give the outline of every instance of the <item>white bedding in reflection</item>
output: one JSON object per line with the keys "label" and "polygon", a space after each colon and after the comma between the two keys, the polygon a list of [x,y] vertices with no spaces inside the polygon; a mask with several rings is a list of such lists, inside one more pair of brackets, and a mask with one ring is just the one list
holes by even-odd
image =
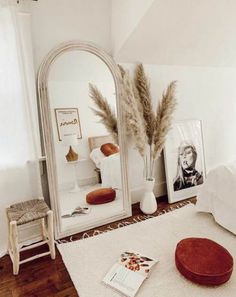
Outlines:
{"label": "white bedding in reflection", "polygon": [[[111,187],[113,188],[122,189],[121,172],[121,170],[120,153],[117,153],[104,158],[101,160],[100,165],[102,183],[102,187]],[[140,171],[140,167],[138,162],[134,163],[132,159],[128,159],[128,178],[130,190],[137,188],[141,186],[142,186],[143,180],[142,171]]]}
{"label": "white bedding in reflection", "polygon": [[110,187],[120,189],[122,188],[121,177],[121,172],[120,155],[118,152],[117,154],[113,154],[108,157],[103,158],[100,162],[100,166],[102,183],[102,187]]}

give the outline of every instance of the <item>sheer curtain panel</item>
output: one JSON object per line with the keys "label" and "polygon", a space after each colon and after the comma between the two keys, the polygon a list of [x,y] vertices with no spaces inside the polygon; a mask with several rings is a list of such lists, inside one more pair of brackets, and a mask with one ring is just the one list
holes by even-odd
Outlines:
{"label": "sheer curtain panel", "polygon": [[39,166],[38,162],[39,150],[39,138],[36,95],[35,88],[35,76],[33,66],[32,49],[30,31],[30,15],[26,13],[20,13],[17,9],[15,2],[0,0],[0,207],[0,256],[5,254],[7,247],[7,227],[5,211],[6,207],[14,203],[37,197],[42,195]]}

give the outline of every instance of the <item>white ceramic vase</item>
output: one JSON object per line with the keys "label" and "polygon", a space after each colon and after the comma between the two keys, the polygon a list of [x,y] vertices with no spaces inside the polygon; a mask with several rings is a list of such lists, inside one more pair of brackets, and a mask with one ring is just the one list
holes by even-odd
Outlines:
{"label": "white ceramic vase", "polygon": [[153,192],[154,185],[155,183],[155,179],[151,179],[153,180],[145,180],[144,183],[144,193],[142,198],[140,202],[140,208],[143,213],[148,214],[153,214],[157,209],[157,204],[155,196]]}

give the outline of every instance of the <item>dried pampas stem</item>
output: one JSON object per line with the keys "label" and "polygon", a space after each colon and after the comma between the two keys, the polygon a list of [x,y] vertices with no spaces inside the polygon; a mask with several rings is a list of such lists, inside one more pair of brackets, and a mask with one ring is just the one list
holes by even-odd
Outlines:
{"label": "dried pampas stem", "polygon": [[135,75],[135,85],[137,89],[139,94],[140,102],[142,106],[144,121],[145,119],[146,132],[148,139],[148,145],[152,145],[154,129],[155,129],[155,116],[153,111],[152,102],[150,91],[150,87],[148,79],[145,74],[143,65],[139,64],[136,68]]}
{"label": "dried pampas stem", "polygon": [[167,88],[166,92],[163,93],[161,102],[159,104],[157,108],[156,121],[155,125],[156,125],[153,142],[154,144],[153,155],[153,159],[156,159],[160,154],[164,146],[165,141],[167,133],[169,130],[171,126],[171,122],[173,113],[177,104],[177,101],[175,97],[176,81],[172,81]]}
{"label": "dried pampas stem", "polygon": [[91,108],[95,114],[96,115],[100,117],[100,122],[104,124],[104,125],[108,131],[112,136],[115,142],[118,143],[118,132],[116,115],[115,114],[111,109],[108,103],[106,98],[104,97],[103,96],[96,86],[90,83],[89,85],[90,95],[91,98],[95,104],[98,109]]}
{"label": "dried pampas stem", "polygon": [[122,86],[122,90],[121,94],[122,98],[122,104],[124,111],[125,109],[125,114],[124,114],[127,127],[127,132],[131,135],[132,135],[135,142],[135,145],[139,152],[142,157],[144,157],[145,153],[145,144],[147,140],[143,116],[138,107],[137,102],[137,98],[135,98],[134,91],[134,87],[129,75],[130,74],[126,71],[124,72],[122,82],[123,82]]}
{"label": "dried pampas stem", "polygon": [[[128,135],[132,136],[136,147],[143,159],[144,164],[145,180],[152,180],[153,178],[154,161],[159,157],[164,145],[167,133],[171,126],[172,116],[176,106],[177,102],[175,97],[176,81],[171,82],[164,93],[155,113],[153,109],[149,83],[144,71],[143,65],[139,64],[136,69],[134,82],[130,77],[129,72],[125,70],[122,66],[118,65],[118,68],[120,72],[121,88],[121,101],[123,113],[126,125],[126,130]],[[95,85],[90,84],[90,96],[98,109],[92,109],[96,115],[100,117],[101,121],[112,135],[116,142],[117,140],[117,120],[115,114],[111,109],[106,99],[102,95]]]}
{"label": "dried pampas stem", "polygon": [[138,64],[136,68],[134,82],[130,78],[128,72],[124,70],[122,66],[118,65],[122,79],[122,104],[125,116],[127,127],[127,132],[134,137],[136,147],[143,158],[144,162],[144,166],[145,178],[148,180],[152,180],[154,175],[154,163],[156,158],[159,157],[164,145],[166,136],[171,126],[172,115],[177,103],[175,96],[176,82],[174,81],[170,83],[165,93],[163,93],[161,102],[159,104],[155,113],[153,109],[149,82],[144,72],[144,68],[142,64]]}
{"label": "dried pampas stem", "polygon": [[118,66],[122,79],[123,78],[125,74],[125,70],[119,63]]}
{"label": "dried pampas stem", "polygon": [[[141,115],[143,116],[143,108],[141,102],[141,101],[138,90],[133,80],[132,81],[130,77],[129,79],[130,83],[132,84],[133,94],[134,97],[136,102],[135,101],[135,105],[139,106],[138,107],[138,109]],[[119,68],[122,79],[123,79],[125,74],[126,74],[126,71],[120,64],[118,64],[118,68]],[[127,73],[128,77],[129,75],[129,73]]]}

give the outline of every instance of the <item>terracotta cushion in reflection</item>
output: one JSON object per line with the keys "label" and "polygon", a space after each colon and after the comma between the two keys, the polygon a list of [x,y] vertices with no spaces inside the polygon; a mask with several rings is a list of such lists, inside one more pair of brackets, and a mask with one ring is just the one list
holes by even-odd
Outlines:
{"label": "terracotta cushion in reflection", "polygon": [[116,191],[111,188],[102,188],[95,190],[87,194],[86,199],[87,203],[92,204],[102,204],[107,203],[113,201],[116,197]]}
{"label": "terracotta cushion in reflection", "polygon": [[105,156],[109,156],[111,155],[119,152],[119,147],[112,143],[107,143],[103,144],[100,148],[100,149]]}
{"label": "terracotta cushion in reflection", "polygon": [[213,241],[205,238],[187,238],[180,241],[177,245],[175,253],[175,260],[176,266],[182,275],[188,279],[196,283],[203,285],[219,285],[224,283],[228,281],[232,273],[233,269],[233,259],[231,255],[225,248]]}

